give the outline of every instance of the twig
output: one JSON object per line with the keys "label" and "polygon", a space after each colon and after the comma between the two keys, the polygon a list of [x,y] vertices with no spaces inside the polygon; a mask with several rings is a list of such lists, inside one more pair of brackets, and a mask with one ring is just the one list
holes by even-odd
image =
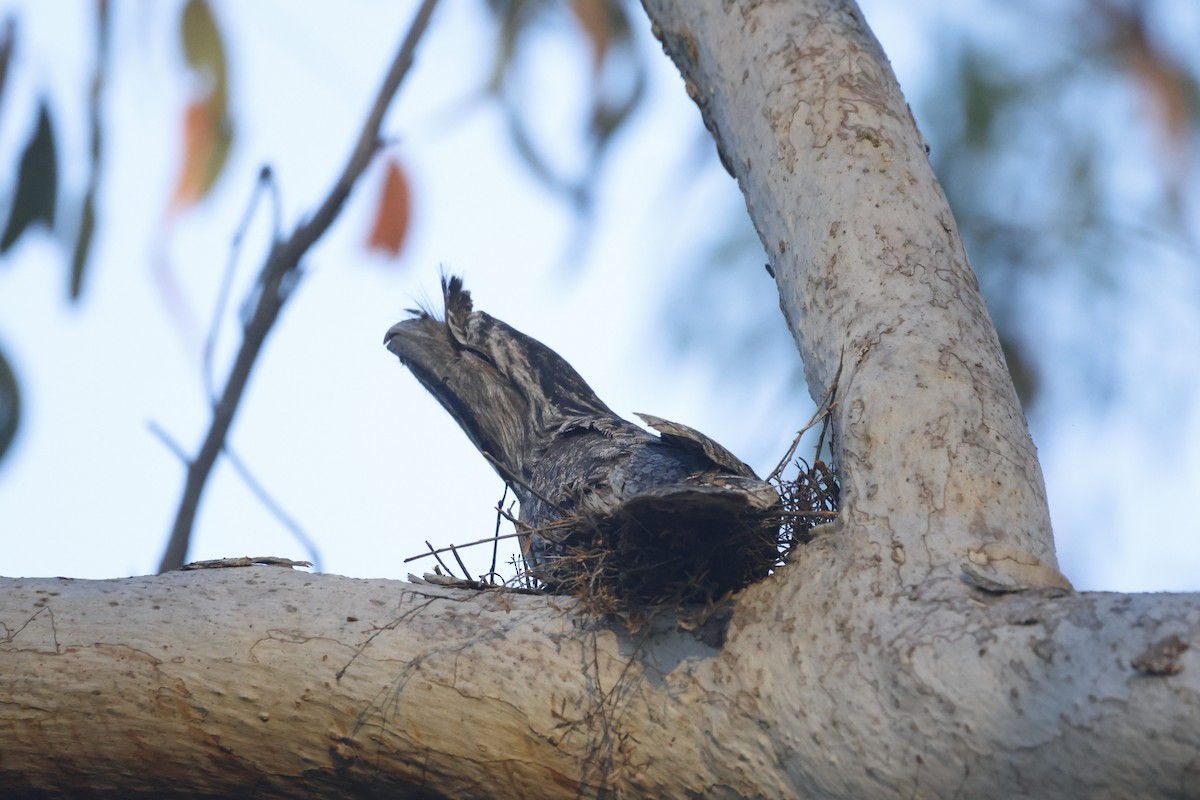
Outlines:
{"label": "twig", "polygon": [[284,558],[267,556],[269,557],[249,557],[227,558],[191,562],[183,566],[182,570],[193,570],[235,568],[258,566],[275,566],[292,568],[301,567],[313,567],[309,561],[296,561]]}
{"label": "twig", "polygon": [[803,436],[811,427],[811,422],[796,434],[790,446],[780,461],[771,473],[767,476],[767,481],[771,481],[780,478],[784,469],[786,468],[797,449]]}
{"label": "twig", "polygon": [[[319,551],[313,541],[300,526],[267,491],[249,470],[236,453],[227,447],[224,452],[233,467],[262,505],[285,526],[308,552],[317,571],[322,571],[321,561]],[[182,447],[156,422],[152,420],[148,424],[149,429],[186,467],[189,463],[188,456]]]}
{"label": "twig", "polygon": [[492,558],[488,576],[496,575],[496,564],[498,556],[498,547],[502,518],[503,504],[507,496],[509,486],[505,482],[501,500],[497,503],[497,513],[494,537],[494,544]]}
{"label": "twig", "polygon": [[157,422],[152,420],[147,423],[150,431],[155,436],[186,466],[190,464],[189,458],[182,446],[173,439],[170,436]]}
{"label": "twig", "polygon": [[821,452],[824,446],[825,436],[829,428],[833,406],[832,404],[827,410],[824,419],[819,435],[814,455],[814,466],[820,462]]}
{"label": "twig", "polygon": [[[213,373],[213,361],[221,322],[225,316],[242,244],[254,219],[264,191],[270,194],[272,216],[271,238],[273,243],[279,240],[282,228],[279,190],[270,167],[265,165],[261,170],[242,218],[234,234],[205,343],[202,358],[202,370],[205,394],[211,404],[218,401]],[[318,572],[322,570],[320,554],[315,544],[298,523],[265,488],[226,440],[223,452],[239,476],[259,501],[297,540],[308,552]]]}
{"label": "twig", "polygon": [[[407,563],[433,555],[452,551],[456,548],[465,548],[489,542],[518,537],[571,526],[578,523],[578,518],[574,517],[554,521],[544,525],[535,527],[529,526],[498,506],[497,510],[501,516],[521,528],[518,532],[483,538],[463,544],[446,546],[435,550],[427,541],[430,552],[420,554],[406,558],[402,563]],[[443,562],[442,567],[446,566]]]}
{"label": "twig", "polygon": [[[430,551],[430,554],[434,556],[438,563],[448,574],[453,575],[452,570],[441,560],[439,553],[442,552],[450,548],[444,548],[441,550],[435,550],[429,541],[427,539],[425,543]],[[408,559],[407,558],[405,563],[412,560],[417,556],[412,558]]]}
{"label": "twig", "polygon": [[264,166],[261,170],[241,221],[234,234],[210,324],[202,356],[202,368],[205,391],[210,403],[218,401],[212,369],[214,354],[221,321],[224,317],[242,243],[254,218],[264,187],[270,190],[273,211],[272,242],[277,242],[281,237],[280,200],[278,188],[269,166]]}
{"label": "twig", "polygon": [[834,519],[839,516],[839,512],[835,511],[785,511],[776,512],[776,516],[792,518],[823,518]]}
{"label": "twig", "polygon": [[[828,420],[836,393],[842,370],[842,365],[840,361],[838,369],[822,401],[807,424],[800,430],[782,459],[768,477],[768,481],[778,479],[790,461],[799,445],[802,436],[822,420]],[[823,442],[824,432],[822,429],[821,439]],[[818,457],[820,449],[820,444],[818,444]]]}
{"label": "twig", "polygon": [[496,468],[506,482],[517,484],[549,507],[555,509],[565,516],[570,513],[558,503],[553,502],[533,488],[526,482],[516,475],[497,459],[487,451],[481,450],[481,454]]}
{"label": "twig", "polygon": [[316,545],[299,524],[266,489],[251,472],[239,456],[227,446],[224,453],[230,464],[257,499],[292,535],[308,553],[316,571],[323,571],[320,553]]}
{"label": "twig", "polygon": [[[106,85],[111,44],[111,14],[107,3],[97,3],[96,7],[97,17],[95,65],[88,92],[89,162],[89,172],[82,205],[77,237],[71,263],[70,296],[72,301],[78,300],[83,290],[83,281],[94,237],[96,221],[96,201],[104,144],[101,110],[102,104],[102,94]],[[6,42],[12,44],[11,18]],[[5,82],[0,74],[0,87]]]}
{"label": "twig", "polygon": [[260,273],[257,299],[253,313],[243,325],[243,340],[220,398],[214,405],[212,422],[197,456],[189,462],[184,488],[173,527],[159,568],[160,572],[178,568],[184,563],[194,522],[208,477],[224,445],[252,370],[264,342],[295,284],[301,259],[337,218],[355,183],[369,165],[377,149],[382,121],[392,99],[412,64],[416,47],[427,26],[437,0],[423,0],[376,97],[352,153],[336,183],[312,217],[298,226],[284,242],[274,242]]}
{"label": "twig", "polygon": [[[452,545],[442,548],[434,549],[427,540],[426,544],[430,548],[430,552],[417,555],[406,558],[402,563],[407,563],[433,555],[436,557],[439,553],[450,552],[456,547],[464,548],[497,540],[517,537],[525,534],[524,532],[520,532],[484,538],[461,545]],[[444,568],[447,566],[442,562]],[[439,563],[442,563],[439,557]]]}
{"label": "twig", "polygon": [[[510,534],[506,536],[520,535],[520,533],[533,533],[549,527],[557,525],[559,523],[551,523],[548,525],[540,527],[536,529],[514,516],[510,512],[498,507],[497,510],[499,514],[519,528],[521,530],[516,534]],[[563,519],[558,522],[563,522]]]}
{"label": "twig", "polygon": [[501,538],[509,538],[514,535],[529,534],[537,534],[564,528],[573,527],[580,523],[582,517],[574,515],[551,521],[538,526],[532,526],[522,521],[507,511],[501,511],[502,515],[521,530],[515,534],[509,534]]}
{"label": "twig", "polygon": [[463,573],[468,581],[472,581],[474,580],[464,563],[455,546],[451,544],[450,549]]}

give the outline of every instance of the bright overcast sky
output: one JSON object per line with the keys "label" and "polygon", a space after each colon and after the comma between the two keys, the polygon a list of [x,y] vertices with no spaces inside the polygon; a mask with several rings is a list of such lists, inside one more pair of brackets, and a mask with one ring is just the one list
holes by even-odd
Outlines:
{"label": "bright overcast sky", "polygon": [[[496,108],[470,102],[484,80],[493,42],[480,2],[444,1],[386,125],[413,177],[416,209],[412,237],[399,263],[365,255],[362,247],[380,174],[372,172],[329,237],[312,252],[305,277],[264,351],[232,434],[233,447],[319,545],[325,570],[358,577],[401,577],[431,565],[401,563],[425,547],[490,536],[502,484],[450,419],[381,345],[383,333],[417,301],[436,297],[439,265],[464,274],[478,306],[559,350],[618,413],[649,412],[702,429],[765,473],[772,467],[810,407],[781,393],[781,370],[736,378],[751,384],[723,390],[702,366],[674,363],[657,317],[680,278],[679,253],[737,206],[732,183],[715,166],[694,182],[679,181],[696,141],[697,116],[675,71],[644,29],[638,33],[654,60],[649,98],[603,175],[595,227],[581,264],[566,263],[575,232],[570,212],[535,183],[511,152]],[[183,485],[181,463],[148,429],[152,422],[193,453],[208,422],[197,355],[167,311],[151,265],[164,254],[199,319],[207,320],[234,232],[261,165],[272,164],[282,193],[286,225],[316,206],[342,162],[415,3],[259,1],[216,6],[230,49],[236,141],[230,164],[210,199],[169,230],[162,221],[179,153],[178,123],[188,87],[175,35],[180,3],[115,3],[114,58],[105,106],[108,153],[102,178],[101,224],[83,304],[65,305],[65,257],[50,237],[27,237],[0,268],[0,340],[19,371],[27,408],[21,439],[0,469],[0,574],[113,577],[154,571]],[[1191,503],[1200,480],[1200,434],[1194,412],[1173,435],[1177,460],[1161,463],[1153,439],[1167,429],[1148,429],[1135,406],[1105,422],[1057,418],[1035,426],[1064,570],[1082,589],[1200,589],[1200,540]],[[90,2],[0,3],[21,10],[21,48],[0,108],[0,163],[12,164],[29,130],[38,87],[49,87],[70,181],[84,179],[83,77],[91,67]],[[225,466],[216,471],[199,515],[191,559],[264,554],[304,559],[304,551]],[[923,79],[919,13],[899,15],[876,2],[863,4],[906,88]],[[546,36],[547,94],[572,103],[572,78],[587,67],[563,37]],[[743,312],[782,323],[769,277],[755,270],[756,304]],[[262,253],[266,214],[244,249],[239,283],[244,290]],[[220,364],[226,364],[237,336],[233,317],[222,327]],[[477,572],[491,555],[478,548],[469,563]]]}

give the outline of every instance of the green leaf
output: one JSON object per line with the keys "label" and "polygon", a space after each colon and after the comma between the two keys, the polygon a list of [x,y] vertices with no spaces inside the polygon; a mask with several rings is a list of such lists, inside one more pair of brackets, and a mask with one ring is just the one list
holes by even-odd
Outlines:
{"label": "green leaf", "polygon": [[188,63],[195,72],[208,76],[212,83],[208,90],[223,97],[226,93],[226,72],[227,64],[224,45],[215,19],[208,3],[204,0],[190,0],[185,7],[182,19],[181,33],[184,53]]}
{"label": "green leaf", "polygon": [[0,99],[3,98],[8,69],[11,60],[16,34],[16,18],[10,15],[4,22],[3,31],[0,35]]}
{"label": "green leaf", "polygon": [[104,132],[101,115],[101,99],[107,79],[107,67],[110,37],[110,16],[108,2],[101,0],[97,5],[96,53],[88,100],[88,110],[90,137],[88,182],[85,190],[81,215],[71,262],[69,282],[69,297],[72,302],[78,301],[82,294],[84,275],[87,266],[96,227],[96,197],[98,190],[101,160],[104,149]]}
{"label": "green leaf", "polygon": [[0,461],[4,457],[13,441],[20,423],[21,399],[15,373],[2,350],[0,350]]}
{"label": "green leaf", "polygon": [[84,275],[96,226],[96,216],[94,186],[92,186],[85,197],[78,235],[72,257],[69,288],[69,296],[71,301],[78,301],[82,292]]}
{"label": "green leaf", "polygon": [[44,98],[39,106],[38,123],[34,134],[26,146],[20,161],[15,196],[6,228],[0,240],[0,255],[6,253],[28,228],[40,222],[52,229],[54,225],[58,186],[58,169],[53,125]]}

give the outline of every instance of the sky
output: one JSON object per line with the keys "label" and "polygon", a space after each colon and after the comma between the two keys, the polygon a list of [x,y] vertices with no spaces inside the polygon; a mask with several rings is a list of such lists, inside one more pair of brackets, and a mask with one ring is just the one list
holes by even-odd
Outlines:
{"label": "sky", "polygon": [[[432,562],[403,563],[426,548],[491,536],[503,485],[443,410],[382,346],[383,333],[413,305],[435,299],[440,269],[464,275],[478,306],[558,350],[618,414],[646,412],[694,426],[720,441],[762,473],[770,471],[812,408],[786,381],[792,369],[765,364],[728,387],[697,359],[681,359],[666,345],[662,317],[687,275],[681,259],[721,216],[742,213],[733,183],[713,162],[682,182],[679,174],[693,168],[699,121],[677,74],[638,18],[640,46],[652,57],[648,97],[600,177],[593,232],[580,253],[573,213],[535,181],[509,147],[496,106],[478,101],[493,49],[493,32],[477,1],[443,0],[384,127],[412,180],[415,207],[410,239],[398,261],[369,254],[363,248],[383,171],[372,169],[330,233],[309,255],[301,283],[265,348],[230,436],[232,447],[319,547],[324,570],[358,577],[400,578],[427,570]],[[172,224],[163,221],[180,153],[179,122],[189,85],[176,38],[180,3],[116,3],[111,79],[104,102],[108,150],[102,178],[101,223],[82,304],[67,306],[63,246],[50,235],[27,236],[0,266],[0,340],[19,373],[25,401],[24,429],[0,471],[0,575],[114,578],[155,571],[182,487],[183,465],[150,427],[194,453],[208,422],[198,349],[164,302],[153,264],[168,263],[198,321],[208,319],[236,230],[262,165],[270,164],[279,186],[285,228],[317,206],[342,164],[415,4],[381,0],[336,4],[306,0],[260,0],[216,6],[232,60],[235,145],[224,174],[208,200]],[[1147,323],[1145,341],[1124,344],[1133,400],[1102,418],[1058,408],[1034,422],[1063,569],[1080,589],[1185,590],[1200,588],[1200,539],[1190,506],[1200,482],[1200,427],[1187,407],[1172,428],[1145,419],[1156,376],[1135,372],[1161,327]],[[59,117],[66,178],[78,188],[84,179],[84,77],[90,68],[89,2],[0,2],[0,15],[20,9],[22,43],[0,110],[0,163],[13,163],[28,132],[39,89],[46,89]],[[303,559],[307,553],[224,464],[214,472],[198,518],[190,559],[269,555]],[[928,79],[931,62],[919,36],[924,12],[899,13],[882,0],[863,5],[906,90]],[[578,102],[576,86],[589,65],[569,36],[550,28],[536,58],[547,114]],[[760,267],[747,276],[747,302],[729,313],[763,323],[774,343],[788,338],[772,283]],[[237,292],[251,284],[269,234],[269,214],[261,208],[239,253]],[[216,371],[223,375],[238,339],[235,312],[218,329]],[[1195,288],[1186,282],[1142,299],[1149,315]],[[473,572],[486,570],[491,550],[476,547],[466,555]],[[1195,297],[1169,312],[1194,330]],[[0,177],[0,198],[11,192],[11,178]]]}

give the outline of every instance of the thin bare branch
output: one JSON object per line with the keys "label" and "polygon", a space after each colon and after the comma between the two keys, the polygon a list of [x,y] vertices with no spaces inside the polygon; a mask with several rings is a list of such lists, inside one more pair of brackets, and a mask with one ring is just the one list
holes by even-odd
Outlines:
{"label": "thin bare branch", "polygon": [[272,203],[272,242],[277,242],[281,238],[280,200],[278,188],[269,166],[264,166],[261,170],[240,223],[234,235],[211,319],[202,357],[202,369],[205,392],[209,402],[215,405],[218,401],[215,379],[213,373],[213,359],[221,322],[224,318],[242,243],[255,215],[264,190],[269,190]]}
{"label": "thin bare branch", "polygon": [[148,423],[149,431],[165,445],[186,466],[190,464],[190,459],[183,447],[170,436],[161,425],[151,419]]}
{"label": "thin bare branch", "polygon": [[[443,550],[435,550],[430,542],[427,539],[425,543],[429,550],[429,554],[434,556],[438,564],[448,573],[452,575],[453,573],[441,558],[439,553],[447,550],[450,548],[443,548]],[[414,559],[413,558],[406,559],[406,563]]]}
{"label": "thin bare branch", "polygon": [[[451,545],[441,548],[433,549],[429,542],[425,543],[430,547],[430,551],[413,556],[404,559],[403,563],[407,563],[433,555],[436,556],[441,553],[452,551],[455,548],[464,548],[499,540],[518,537],[518,536],[525,535],[525,531],[493,536],[480,539],[460,545]],[[441,566],[445,567],[445,563]]]}
{"label": "thin bare branch", "polygon": [[336,219],[355,184],[368,166],[377,150],[383,118],[394,96],[413,62],[415,50],[428,24],[437,0],[423,0],[379,90],[350,157],[342,173],[313,216],[298,226],[286,240],[274,243],[260,274],[252,313],[244,324],[242,343],[220,398],[214,406],[211,424],[197,456],[190,462],[175,521],[159,568],[160,572],[180,568],[184,563],[194,522],[208,477],[224,445],[260,350],[298,279],[301,259]]}
{"label": "thin bare branch", "polygon": [[293,516],[289,514],[275,498],[256,477],[237,453],[227,446],[224,451],[226,458],[242,480],[254,495],[261,505],[285,527],[307,552],[317,572],[323,571],[321,556],[317,545]]}

